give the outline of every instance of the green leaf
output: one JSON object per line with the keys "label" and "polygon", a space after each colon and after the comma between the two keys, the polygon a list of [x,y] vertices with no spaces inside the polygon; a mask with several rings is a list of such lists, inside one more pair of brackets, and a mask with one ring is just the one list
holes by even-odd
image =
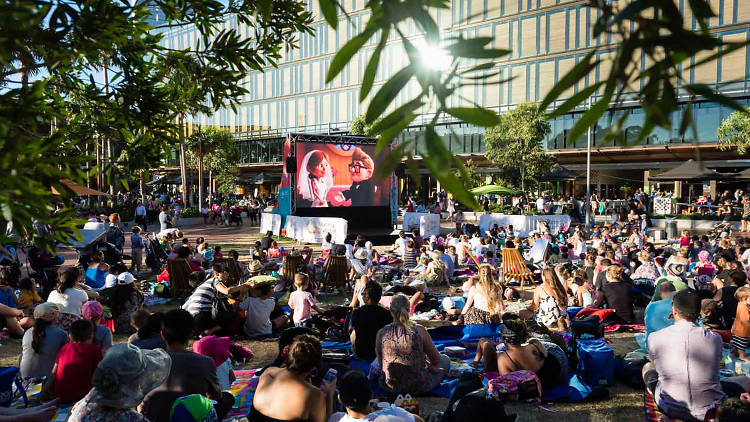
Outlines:
{"label": "green leaf", "polygon": [[709,100],[723,105],[743,113],[750,113],[750,110],[730,97],[714,91],[714,90],[707,85],[703,84],[688,84],[683,87],[694,95],[699,95]]}
{"label": "green leaf", "polygon": [[407,114],[416,110],[424,104],[420,96],[404,104],[382,119],[376,121],[370,129],[373,134],[378,134],[396,124],[404,118]]}
{"label": "green leaf", "polygon": [[722,57],[748,45],[750,41],[745,41],[741,42],[737,42],[729,43],[723,45],[721,50],[706,57],[698,61],[684,69],[685,70],[689,70],[710,62],[714,61],[720,57]]}
{"label": "green leaf", "polygon": [[380,164],[377,168],[375,174],[378,179],[383,179],[393,174],[393,173],[401,162],[402,157],[404,156],[408,143],[405,142],[386,152],[380,162]]}
{"label": "green leaf", "polygon": [[366,113],[366,122],[370,124],[381,115],[401,91],[414,74],[414,65],[408,65],[400,70],[387,81],[379,90],[373,98]]}
{"label": "green leaf", "polygon": [[373,34],[376,29],[374,25],[369,25],[364,31],[353,38],[342,47],[336,54],[332,60],[327,73],[326,79],[326,83],[330,83],[343,69],[353,56],[353,55],[357,53]]}
{"label": "green leaf", "polygon": [[473,209],[480,208],[475,196],[468,191],[461,180],[451,171],[451,164],[455,164],[458,160],[447,148],[441,137],[437,134],[432,126],[427,126],[425,133],[425,143],[427,147],[427,154],[422,156],[423,163],[446,190],[452,193],[457,201]]}
{"label": "green leaf", "polygon": [[479,107],[475,108],[463,107],[458,107],[456,108],[447,108],[445,111],[449,114],[463,121],[480,126],[489,127],[497,125],[499,123],[500,119],[496,112],[488,109]]}
{"label": "green leaf", "polygon": [[567,113],[577,106],[581,104],[598,90],[604,83],[604,81],[602,81],[585,88],[569,98],[562,104],[555,109],[548,117],[552,119]]}
{"label": "green leaf", "polygon": [[318,0],[321,11],[325,19],[329,25],[332,29],[337,29],[338,19],[336,10],[337,0]]}
{"label": "green leaf", "polygon": [[395,137],[399,135],[402,131],[410,125],[416,117],[416,114],[410,112],[405,114],[403,118],[395,124],[383,130],[378,137],[378,140],[376,146],[376,152],[379,152],[392,144]]}
{"label": "green leaf", "polygon": [[587,110],[569,132],[568,137],[572,143],[576,141],[582,136],[585,131],[594,125],[607,109],[612,96],[610,91],[607,95],[607,93],[588,110]]}
{"label": "green leaf", "polygon": [[596,53],[596,50],[589,53],[564,76],[557,82],[544,98],[540,104],[540,108],[544,110],[553,102],[566,90],[575,84],[593,70],[598,64],[600,60],[591,61]]}
{"label": "green leaf", "polygon": [[390,28],[387,28],[381,32],[381,39],[373,52],[363,74],[360,90],[360,94],[359,98],[360,102],[364,101],[371,90],[376,75],[381,53],[386,45],[390,30]]}

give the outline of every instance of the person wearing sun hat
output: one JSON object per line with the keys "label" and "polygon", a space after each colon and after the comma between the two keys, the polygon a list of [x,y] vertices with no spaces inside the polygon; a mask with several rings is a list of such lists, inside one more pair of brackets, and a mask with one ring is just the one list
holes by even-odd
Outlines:
{"label": "person wearing sun hat", "polygon": [[350,278],[354,279],[362,276],[368,273],[369,266],[367,260],[367,250],[364,248],[359,248],[355,251],[353,259],[350,260],[351,270]]}
{"label": "person wearing sun hat", "polygon": [[94,333],[93,344],[97,344],[102,347],[102,351],[105,352],[108,348],[112,346],[112,333],[110,329],[100,324],[104,313],[103,305],[97,301],[87,301],[82,307],[82,317],[93,322],[95,328]]}
{"label": "person wearing sun hat", "polygon": [[263,266],[259,260],[253,260],[248,267],[248,272],[250,277],[260,275],[263,269]]}
{"label": "person wearing sun hat", "polygon": [[652,301],[662,300],[659,294],[659,285],[665,282],[668,282],[673,284],[678,292],[688,288],[688,286],[682,278],[685,271],[685,264],[677,262],[672,262],[667,265],[667,275],[661,277],[655,280],[655,291],[652,297]]}
{"label": "person wearing sun hat", "polygon": [[35,325],[25,332],[22,341],[22,350],[19,367],[21,376],[25,378],[39,378],[49,376],[54,365],[58,352],[68,341],[68,336],[66,332],[56,326],[61,307],[56,303],[46,302],[37,305],[34,310]]}
{"label": "person wearing sun hat", "polygon": [[211,335],[204,337],[193,343],[192,349],[194,353],[209,357],[213,359],[216,369],[219,385],[222,390],[229,390],[231,384],[234,380],[235,376],[231,366],[230,354],[230,349],[231,341],[229,337],[219,337]]}
{"label": "person wearing sun hat", "polygon": [[108,422],[112,421],[141,422],[148,422],[146,418],[135,410],[146,394],[161,384],[167,377],[171,368],[171,358],[166,352],[160,349],[150,350],[143,350],[129,343],[121,343],[111,347],[95,370],[92,381],[93,387],[85,397],[73,406],[68,422],[90,422],[97,421]]}

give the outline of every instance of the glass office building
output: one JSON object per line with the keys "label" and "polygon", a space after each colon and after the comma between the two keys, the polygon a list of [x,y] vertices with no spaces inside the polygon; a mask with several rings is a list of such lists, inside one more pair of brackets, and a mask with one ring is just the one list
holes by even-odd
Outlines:
{"label": "glass office building", "polygon": [[[287,52],[276,68],[270,67],[263,72],[249,72],[242,82],[249,91],[235,111],[223,109],[211,116],[197,116],[191,124],[223,127],[237,134],[243,164],[252,165],[281,163],[282,156],[277,141],[289,132],[324,132],[348,129],[350,121],[366,111],[367,103],[358,103],[359,86],[367,61],[378,40],[375,36],[330,85],[325,83],[326,72],[335,53],[350,39],[363,29],[370,15],[363,0],[341,0],[349,16],[339,15],[339,31],[332,30],[321,18],[316,0],[308,0],[308,8],[316,17],[313,34],[301,34],[297,49]],[[502,112],[522,102],[540,101],[554,84],[595,46],[606,46],[600,55],[607,55],[606,47],[616,42],[606,35],[594,38],[591,29],[598,15],[583,0],[452,0],[450,9],[433,11],[433,16],[443,32],[443,38],[457,35],[494,37],[493,47],[513,50],[498,64],[502,78],[514,78],[505,84],[464,86],[460,94],[476,103]],[[743,103],[748,103],[750,65],[748,49],[744,48],[714,62],[683,72],[684,81],[705,83],[734,96]],[[682,137],[675,131],[656,130],[642,145],[656,148],[697,143],[703,147],[715,149],[717,126],[731,111],[716,104],[705,103],[684,104],[694,108],[698,130],[698,140],[689,135]],[[594,133],[597,150],[620,150],[631,147],[642,127],[643,113],[639,108],[623,104],[601,119]],[[709,20],[711,30],[725,40],[742,41],[747,39],[750,28],[750,3],[746,0],[712,0],[711,5],[718,16]],[[545,147],[563,163],[574,168],[585,161],[585,154],[575,153],[586,146],[586,138],[568,140],[567,133],[582,113],[578,111],[551,121],[552,132],[544,142]],[[442,122],[441,131],[453,152],[460,155],[483,156],[482,128],[446,120]],[[373,92],[408,61],[399,40],[394,35],[382,55]],[[164,45],[171,48],[185,48],[197,42],[198,33],[192,28],[180,28],[165,32]],[[622,113],[628,113],[626,129],[622,137],[606,144],[599,142],[613,118]],[[569,96],[602,79],[610,64],[606,61],[596,72],[568,90],[564,95]],[[391,106],[396,107],[418,94],[418,86],[413,80]],[[419,121],[401,135],[417,139],[417,155],[423,146]],[[686,0],[676,0],[683,11],[686,24],[698,28]],[[422,36],[414,22],[407,22],[402,30],[417,43]],[[251,31],[229,18],[224,24],[250,37]],[[595,165],[602,170],[613,167],[619,159],[602,161],[595,157]],[[643,70],[650,64],[643,56],[640,61]],[[738,159],[734,164],[747,167],[750,163]],[[666,160],[664,166],[675,166]]]}

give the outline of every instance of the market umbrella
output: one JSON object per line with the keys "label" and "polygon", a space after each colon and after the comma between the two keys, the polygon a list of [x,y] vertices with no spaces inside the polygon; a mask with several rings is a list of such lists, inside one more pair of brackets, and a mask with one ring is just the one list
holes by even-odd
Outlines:
{"label": "market umbrella", "polygon": [[732,179],[735,180],[750,180],[750,168],[745,170],[744,170],[733,175]]}
{"label": "market umbrella", "polygon": [[732,179],[734,175],[721,173],[714,170],[706,168],[702,163],[691,159],[675,168],[664,172],[658,175],[649,177],[649,180],[659,182],[681,181],[688,182],[700,182],[714,180],[725,180]]}
{"label": "market umbrella", "polygon": [[[68,179],[61,179],[60,182],[77,196],[109,196],[109,194],[107,193],[85,187],[78,184]],[[52,187],[51,190],[54,195],[62,195],[55,187]]]}
{"label": "market umbrella", "polygon": [[503,195],[516,195],[520,192],[500,185],[486,185],[484,186],[472,189],[471,192],[475,195],[486,195],[490,194]]}
{"label": "market umbrella", "polygon": [[576,173],[556,163],[555,163],[549,172],[541,174],[535,177],[539,181],[553,182],[566,181],[570,181],[578,179],[579,177]]}

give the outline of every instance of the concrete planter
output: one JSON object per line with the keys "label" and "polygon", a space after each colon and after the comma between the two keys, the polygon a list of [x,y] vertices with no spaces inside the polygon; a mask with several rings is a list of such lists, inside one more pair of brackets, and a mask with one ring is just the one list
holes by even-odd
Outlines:
{"label": "concrete planter", "polygon": [[[678,219],[674,219],[677,223],[677,229],[680,230],[703,231],[708,231],[714,228],[718,224],[722,221],[712,220],[700,220]],[[654,229],[665,230],[666,224],[666,219],[652,219],[651,220]],[[734,230],[740,230],[741,226],[741,221],[731,221]]]}

